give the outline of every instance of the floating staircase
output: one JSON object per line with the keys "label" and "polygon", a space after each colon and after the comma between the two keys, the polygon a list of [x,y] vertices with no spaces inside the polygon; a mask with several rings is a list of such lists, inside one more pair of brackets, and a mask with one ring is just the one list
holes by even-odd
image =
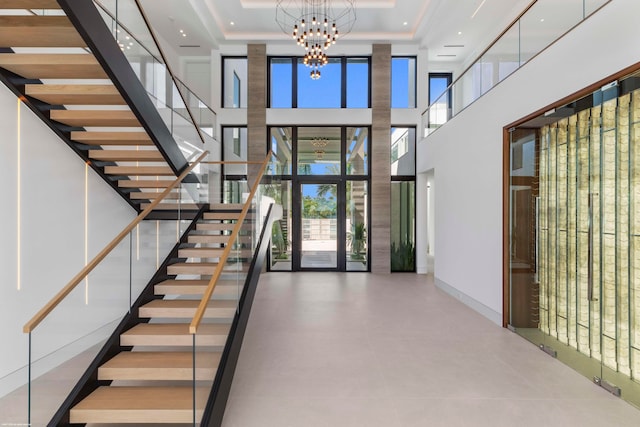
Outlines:
{"label": "floating staircase", "polygon": [[[189,322],[194,315],[211,277],[219,266],[218,261],[227,244],[240,213],[238,206],[216,205],[216,211],[206,212],[192,227],[178,251],[178,258],[166,268],[169,278],[154,285],[155,298],[140,306],[137,315],[142,321],[120,335],[120,351],[100,366],[97,371],[98,381],[111,383],[97,388],[70,409],[69,423],[144,423],[148,424],[189,423],[193,420],[193,387],[187,383],[193,380],[193,336],[189,332]],[[198,388],[195,395],[197,418],[201,417],[209,394],[236,310],[252,254],[251,248],[233,251],[237,254],[227,264],[204,314],[205,321],[198,330],[196,337],[195,377]],[[193,236],[215,238],[210,240],[192,241]]]}
{"label": "floating staircase", "polygon": [[[0,8],[4,12],[0,17],[0,74],[4,82],[53,129],[135,208],[140,211],[146,207],[168,186],[179,171],[139,120],[96,56],[89,50],[87,43],[55,0],[0,0]],[[158,210],[175,210],[177,200],[190,199],[184,190],[175,189],[168,199],[159,206]],[[182,210],[198,210],[198,205],[193,203],[182,206]],[[158,120],[162,124],[159,112],[154,110]],[[117,46],[116,40],[112,38],[112,45]],[[110,34],[105,24],[105,31]]]}

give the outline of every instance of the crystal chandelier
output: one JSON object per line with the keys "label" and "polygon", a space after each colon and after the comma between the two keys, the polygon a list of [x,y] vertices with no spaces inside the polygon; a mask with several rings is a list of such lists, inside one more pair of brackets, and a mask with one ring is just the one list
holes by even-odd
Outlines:
{"label": "crystal chandelier", "polygon": [[302,47],[306,51],[302,61],[306,66],[311,68],[310,77],[315,80],[321,77],[320,68],[328,63],[327,50],[331,45],[336,43],[337,39],[349,33],[352,29],[356,19],[355,6],[355,0],[277,0],[276,13],[276,21],[282,30],[296,41],[297,45]]}

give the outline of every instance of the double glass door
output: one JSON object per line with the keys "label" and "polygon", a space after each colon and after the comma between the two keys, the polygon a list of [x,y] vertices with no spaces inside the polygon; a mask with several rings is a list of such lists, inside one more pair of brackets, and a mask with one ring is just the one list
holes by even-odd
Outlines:
{"label": "double glass door", "polygon": [[612,392],[640,406],[640,90],[618,95],[615,86],[612,93],[601,92],[591,98],[591,106],[536,129],[526,128],[512,130],[510,143],[509,252],[509,322],[515,331]]}

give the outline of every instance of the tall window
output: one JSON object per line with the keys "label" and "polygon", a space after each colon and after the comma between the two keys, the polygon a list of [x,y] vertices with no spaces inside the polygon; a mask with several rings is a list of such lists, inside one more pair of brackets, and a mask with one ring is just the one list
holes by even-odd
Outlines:
{"label": "tall window", "polygon": [[391,216],[391,270],[395,272],[415,272],[415,152],[416,130],[412,127],[392,127],[391,132],[391,207],[392,211]]}
{"label": "tall window", "polygon": [[391,108],[416,108],[416,57],[393,57],[391,67]]}
{"label": "tall window", "polygon": [[268,89],[269,108],[370,108],[370,57],[339,57],[329,58],[329,63],[320,69],[321,78],[316,80],[311,79],[309,75],[310,71],[302,62],[302,58],[290,57],[270,57],[269,62],[269,85]]}
{"label": "tall window", "polygon": [[222,95],[222,104],[223,108],[247,108],[247,57],[222,57],[223,80]]}
{"label": "tall window", "polygon": [[269,90],[270,94],[269,99],[269,104],[271,108],[292,108],[293,104],[293,62],[294,58],[287,57],[285,58],[270,58],[270,64],[269,69],[270,79]]}
{"label": "tall window", "polygon": [[451,117],[451,89],[447,90],[452,81],[452,73],[429,73],[429,83],[428,87],[429,93],[429,104],[431,107],[429,111],[429,128],[431,129],[436,128],[442,125]]}

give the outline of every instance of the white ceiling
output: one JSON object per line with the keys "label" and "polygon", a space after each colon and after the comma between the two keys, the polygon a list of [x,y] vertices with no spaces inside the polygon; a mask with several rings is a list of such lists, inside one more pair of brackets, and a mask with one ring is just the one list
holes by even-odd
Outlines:
{"label": "white ceiling", "polygon": [[[430,62],[466,62],[476,57],[532,0],[355,0],[357,19],[352,31],[340,41],[351,44],[369,44],[379,42],[410,45],[427,48]],[[190,56],[208,56],[211,49],[225,45],[258,42],[287,46],[291,44],[293,52],[297,48],[289,36],[283,33],[275,21],[276,0],[142,0],[143,5],[154,27],[179,55]],[[338,3],[342,0],[333,0]]]}

